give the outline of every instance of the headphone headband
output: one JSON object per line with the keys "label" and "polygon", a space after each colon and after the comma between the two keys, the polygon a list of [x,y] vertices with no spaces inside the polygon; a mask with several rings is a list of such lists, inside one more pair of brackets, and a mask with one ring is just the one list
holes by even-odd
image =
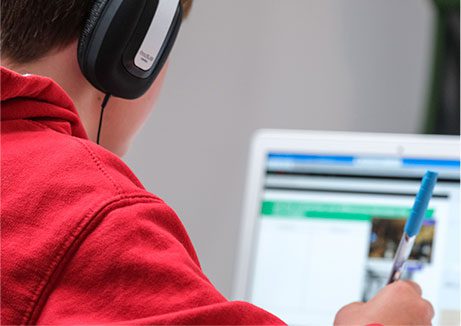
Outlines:
{"label": "headphone headband", "polygon": [[179,5],[179,0],[160,0],[154,18],[138,51],[134,61],[136,66],[145,71],[149,71],[157,60],[157,56],[160,52],[162,46],[167,36],[176,14],[177,9]]}

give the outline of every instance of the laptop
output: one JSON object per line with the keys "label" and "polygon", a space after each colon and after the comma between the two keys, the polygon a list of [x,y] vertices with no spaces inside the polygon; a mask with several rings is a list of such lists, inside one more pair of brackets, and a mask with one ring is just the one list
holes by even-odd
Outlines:
{"label": "laptop", "polygon": [[249,301],[273,313],[291,325],[332,325],[336,313],[343,305],[356,301],[367,301],[386,285],[395,253],[422,177],[427,169],[440,173],[420,234],[417,238],[403,277],[417,282],[421,285],[424,297],[432,302],[436,312],[434,325],[460,325],[460,138],[455,136],[438,136],[273,130],[263,130],[256,133],[251,147],[237,268],[233,291],[233,299]]}

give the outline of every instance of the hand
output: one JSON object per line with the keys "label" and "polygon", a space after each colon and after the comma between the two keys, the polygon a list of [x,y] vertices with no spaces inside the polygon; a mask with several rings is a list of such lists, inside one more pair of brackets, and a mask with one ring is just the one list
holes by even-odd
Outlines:
{"label": "hand", "polygon": [[422,291],[418,284],[410,281],[399,281],[389,285],[384,288],[374,297],[369,301],[365,303],[361,302],[352,303],[342,308],[336,315],[334,325],[359,325],[363,326],[375,323],[386,325],[431,325],[431,321],[434,315],[434,311],[432,306],[429,301],[425,300],[421,297]]}

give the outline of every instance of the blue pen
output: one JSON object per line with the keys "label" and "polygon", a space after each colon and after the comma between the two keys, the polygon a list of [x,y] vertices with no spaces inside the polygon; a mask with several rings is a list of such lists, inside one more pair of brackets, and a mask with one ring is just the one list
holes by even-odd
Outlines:
{"label": "blue pen", "polygon": [[423,177],[420,189],[415,199],[414,205],[406,222],[403,235],[396,253],[394,260],[390,277],[388,281],[389,284],[399,280],[404,270],[404,266],[410,254],[417,236],[420,230],[437,180],[437,172],[427,171]]}

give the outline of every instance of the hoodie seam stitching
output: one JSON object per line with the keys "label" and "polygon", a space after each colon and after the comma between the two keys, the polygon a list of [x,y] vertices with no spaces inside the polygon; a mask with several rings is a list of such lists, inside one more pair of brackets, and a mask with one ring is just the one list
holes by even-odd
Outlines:
{"label": "hoodie seam stitching", "polygon": [[75,254],[85,240],[102,222],[109,213],[119,208],[132,204],[143,203],[152,201],[157,202],[156,198],[150,195],[120,195],[106,202],[97,209],[90,209],[74,228],[69,233],[70,238],[60,246],[60,249],[50,264],[40,281],[34,286],[33,297],[29,307],[23,316],[22,324],[29,324],[38,320],[39,316],[38,310],[42,302],[41,311],[45,305],[52,291],[45,297],[43,297],[46,293],[48,286],[60,276],[71,259],[69,252],[75,249]]}
{"label": "hoodie seam stitching", "polygon": [[[95,164],[98,169],[112,185],[115,188],[118,195],[121,195],[123,192],[119,184],[118,185],[115,181],[104,167],[104,165],[98,155],[86,144],[85,144],[83,140],[78,138],[74,137],[71,136],[71,138],[82,146],[90,156],[92,160]],[[40,127],[44,130],[48,130],[50,128],[47,126],[37,121],[35,121],[27,120],[27,122]]]}

